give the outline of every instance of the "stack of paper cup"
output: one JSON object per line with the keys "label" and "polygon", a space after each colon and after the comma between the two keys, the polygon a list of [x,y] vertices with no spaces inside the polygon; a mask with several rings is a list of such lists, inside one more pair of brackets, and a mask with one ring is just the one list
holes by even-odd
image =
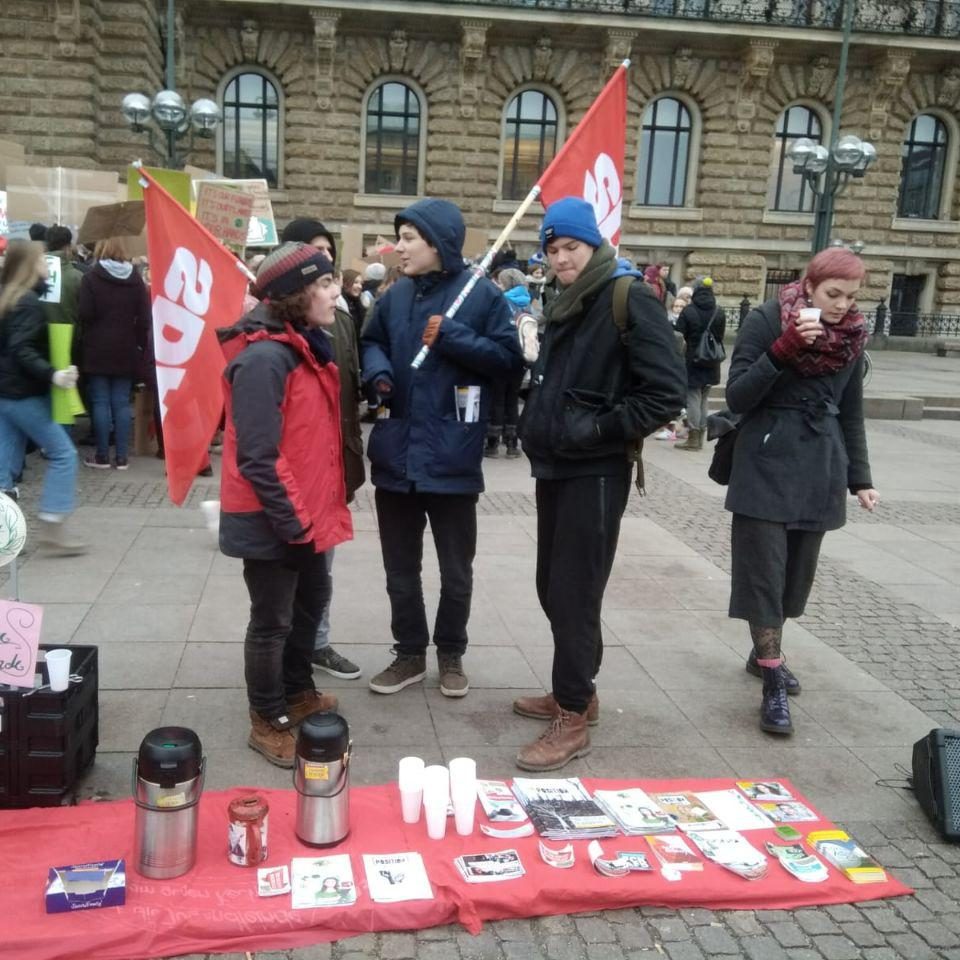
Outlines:
{"label": "stack of paper cup", "polygon": [[420,820],[423,789],[425,764],[421,758],[413,756],[401,758],[399,763],[398,784],[401,798],[402,816],[404,822],[410,824],[416,823]]}
{"label": "stack of paper cup", "polygon": [[446,829],[447,811],[450,800],[450,794],[449,771],[445,766],[433,765],[425,767],[423,783],[423,804],[428,836],[432,839],[443,839]]}
{"label": "stack of paper cup", "polygon": [[462,836],[468,836],[473,832],[474,820],[477,797],[476,772],[476,760],[466,757],[459,757],[451,760],[449,764],[450,794],[453,807],[457,833]]}

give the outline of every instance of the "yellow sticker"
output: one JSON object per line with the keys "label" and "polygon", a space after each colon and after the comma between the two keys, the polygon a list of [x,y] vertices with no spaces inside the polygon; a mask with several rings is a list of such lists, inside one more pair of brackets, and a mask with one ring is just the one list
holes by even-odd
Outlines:
{"label": "yellow sticker", "polygon": [[329,780],[329,768],[327,764],[312,763],[308,762],[304,768],[304,775],[306,780]]}
{"label": "yellow sticker", "polygon": [[161,796],[157,801],[157,807],[178,807],[184,805],[186,802],[186,797],[185,793],[179,793],[166,796]]}

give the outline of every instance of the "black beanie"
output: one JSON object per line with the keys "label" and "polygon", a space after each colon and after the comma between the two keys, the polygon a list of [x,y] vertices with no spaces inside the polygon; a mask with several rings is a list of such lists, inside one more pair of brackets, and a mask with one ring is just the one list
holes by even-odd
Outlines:
{"label": "black beanie", "polygon": [[335,240],[323,223],[315,219],[303,217],[292,220],[284,229],[281,236],[281,242],[300,242],[310,244],[313,239],[318,236],[323,236],[330,242],[333,261],[336,262],[337,252]]}

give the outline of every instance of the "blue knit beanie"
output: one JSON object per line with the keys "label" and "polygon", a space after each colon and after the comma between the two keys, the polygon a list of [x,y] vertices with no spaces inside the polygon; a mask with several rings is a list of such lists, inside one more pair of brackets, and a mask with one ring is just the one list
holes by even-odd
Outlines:
{"label": "blue knit beanie", "polygon": [[548,243],[556,238],[567,237],[579,240],[595,248],[601,247],[603,238],[598,228],[593,206],[581,198],[570,196],[556,201],[547,208],[541,228],[541,247],[545,249]]}

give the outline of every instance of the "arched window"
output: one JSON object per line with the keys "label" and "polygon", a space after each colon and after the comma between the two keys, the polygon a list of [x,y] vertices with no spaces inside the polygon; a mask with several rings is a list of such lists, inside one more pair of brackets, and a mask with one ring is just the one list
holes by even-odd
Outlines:
{"label": "arched window", "polygon": [[557,147],[558,131],[558,113],[555,103],[548,95],[537,89],[528,89],[520,92],[511,100],[505,112],[501,161],[501,195],[504,200],[519,200],[525,197],[554,156]]}
{"label": "arched window", "polygon": [[280,106],[277,88],[266,75],[256,72],[239,73],[227,82],[223,92],[222,159],[222,172],[225,177],[241,179],[265,178],[270,187],[275,188],[279,185]]}
{"label": "arched window", "polygon": [[421,103],[417,94],[410,86],[398,81],[390,80],[381,83],[371,91],[366,104],[366,129],[364,163],[364,192],[370,194],[387,194],[413,196],[419,193],[419,178],[421,131]]}
{"label": "arched window", "polygon": [[925,219],[935,219],[939,218],[943,191],[948,143],[947,129],[943,121],[932,114],[921,114],[914,118],[902,146],[902,164],[898,210],[898,216]]}
{"label": "arched window", "polygon": [[808,138],[818,145],[822,140],[822,126],[818,114],[804,105],[795,105],[786,109],[779,118],[774,139],[768,205],[771,210],[793,212],[808,212],[813,211],[815,196],[802,176],[793,172],[793,165],[787,153],[798,138]]}
{"label": "arched window", "polygon": [[637,203],[646,206],[684,206],[686,196],[692,126],[690,113],[684,104],[676,98],[664,96],[647,105],[643,115],[640,150],[640,159],[637,192]]}

